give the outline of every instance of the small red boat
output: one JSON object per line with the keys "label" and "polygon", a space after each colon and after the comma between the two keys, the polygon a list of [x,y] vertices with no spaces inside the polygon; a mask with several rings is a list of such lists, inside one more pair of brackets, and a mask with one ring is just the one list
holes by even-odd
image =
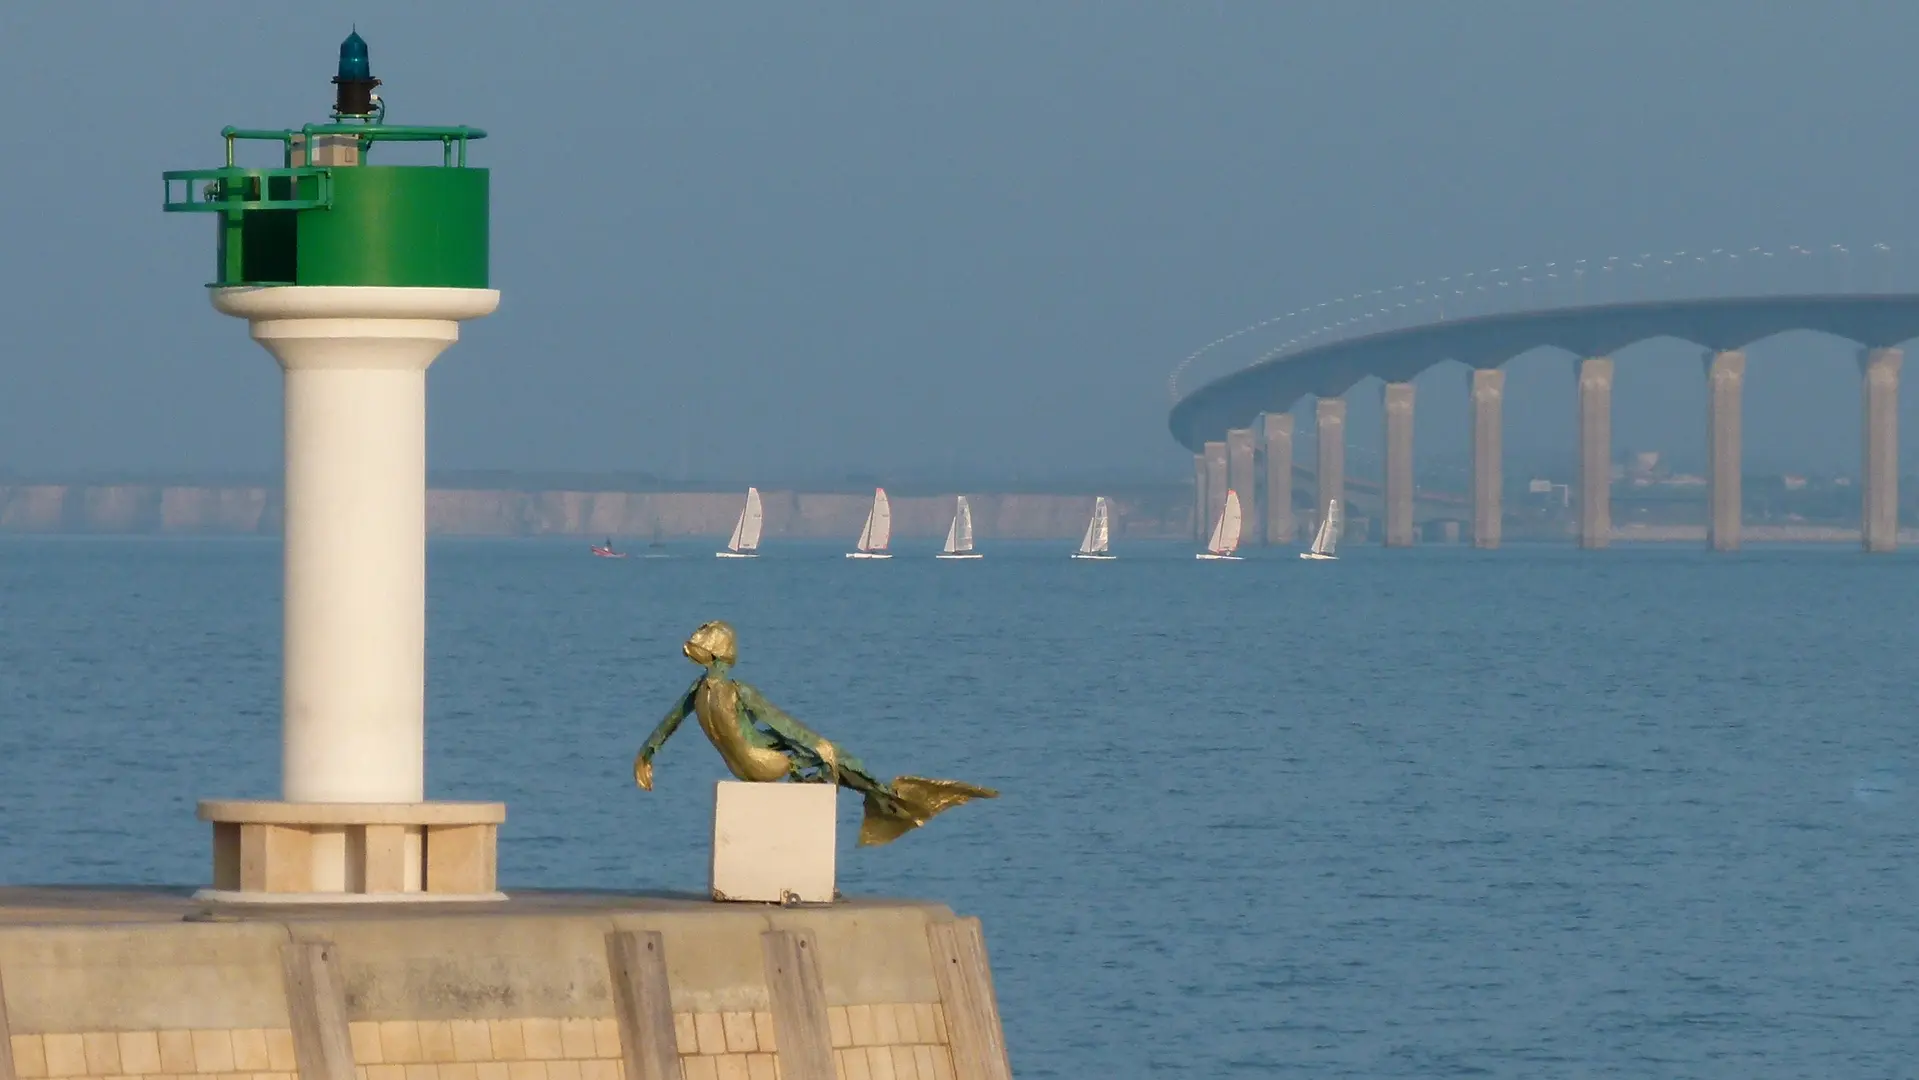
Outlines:
{"label": "small red boat", "polygon": [[626,558],[628,554],[614,550],[610,536],[603,545],[590,545],[590,553],[596,557],[609,558]]}

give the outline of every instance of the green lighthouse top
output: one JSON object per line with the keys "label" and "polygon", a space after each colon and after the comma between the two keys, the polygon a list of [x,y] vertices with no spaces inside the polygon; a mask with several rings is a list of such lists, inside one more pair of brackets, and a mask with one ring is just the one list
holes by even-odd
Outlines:
{"label": "green lighthouse top", "polygon": [[[489,188],[487,169],[468,167],[468,143],[487,134],[469,126],[386,125],[386,104],[374,91],[382,82],[372,75],[368,45],[355,30],[340,44],[331,121],[281,129],[224,128],[225,160],[222,168],[165,172],[165,212],[209,212],[220,215],[217,287],[287,285],[487,288]],[[440,143],[440,165],[371,163],[377,143]],[[278,142],[282,161],[277,168],[248,167],[236,163],[237,142]]]}

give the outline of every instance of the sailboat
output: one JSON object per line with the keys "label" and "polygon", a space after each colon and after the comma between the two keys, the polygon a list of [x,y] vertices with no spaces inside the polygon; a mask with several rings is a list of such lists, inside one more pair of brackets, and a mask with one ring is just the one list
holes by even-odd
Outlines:
{"label": "sailboat", "polygon": [[763,513],[760,495],[756,487],[749,487],[745,504],[727,545],[727,549],[716,553],[718,558],[755,558],[763,527]]}
{"label": "sailboat", "polygon": [[1212,531],[1207,551],[1195,554],[1195,558],[1203,560],[1241,560],[1235,553],[1240,541],[1242,522],[1242,513],[1239,499],[1235,491],[1227,490],[1221,514]]}
{"label": "sailboat", "polygon": [[972,516],[967,498],[962,495],[957,497],[956,512],[949,529],[943,549],[936,557],[943,559],[978,559],[984,557],[974,550],[973,527]]}
{"label": "sailboat", "polygon": [[1075,559],[1110,561],[1117,557],[1109,553],[1110,532],[1108,500],[1103,495],[1096,498],[1094,510],[1078,550],[1071,555]]}
{"label": "sailboat", "polygon": [[653,528],[651,540],[645,553],[641,558],[648,559],[663,559],[672,557],[661,540],[661,531],[657,522]]}
{"label": "sailboat", "polygon": [[893,556],[887,549],[890,539],[891,525],[890,504],[883,488],[876,488],[873,504],[859,538],[856,551],[845,554],[847,558],[862,559],[889,559]]}
{"label": "sailboat", "polygon": [[1300,553],[1301,559],[1316,560],[1336,560],[1334,552],[1340,534],[1341,524],[1341,510],[1338,500],[1329,500],[1326,514],[1316,534],[1309,551]]}

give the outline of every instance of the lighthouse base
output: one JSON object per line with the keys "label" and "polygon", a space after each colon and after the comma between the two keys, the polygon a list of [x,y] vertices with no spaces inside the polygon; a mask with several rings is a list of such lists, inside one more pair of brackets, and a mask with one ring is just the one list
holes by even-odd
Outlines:
{"label": "lighthouse base", "polygon": [[505,899],[497,889],[497,829],[506,817],[502,803],[303,803],[260,801],[213,800],[200,802],[197,816],[213,825],[213,883],[201,896],[206,900],[284,904],[362,902],[468,901]]}

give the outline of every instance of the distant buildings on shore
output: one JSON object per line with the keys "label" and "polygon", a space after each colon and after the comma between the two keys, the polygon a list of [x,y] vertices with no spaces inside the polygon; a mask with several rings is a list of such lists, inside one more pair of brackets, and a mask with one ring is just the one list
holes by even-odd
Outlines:
{"label": "distant buildings on shore", "polygon": [[[1704,524],[1709,483],[1706,475],[1674,469],[1660,451],[1641,451],[1626,453],[1611,469],[1613,516],[1622,525],[1637,523],[1649,526]],[[1746,473],[1742,486],[1742,519],[1752,523],[1805,524],[1857,526],[1860,510],[1859,491],[1855,477],[1798,471],[1774,473]],[[1534,473],[1528,477],[1517,513],[1542,524],[1570,518],[1577,500],[1576,483],[1555,473]],[[1901,501],[1909,506],[1919,502],[1919,494],[1909,487]]]}

